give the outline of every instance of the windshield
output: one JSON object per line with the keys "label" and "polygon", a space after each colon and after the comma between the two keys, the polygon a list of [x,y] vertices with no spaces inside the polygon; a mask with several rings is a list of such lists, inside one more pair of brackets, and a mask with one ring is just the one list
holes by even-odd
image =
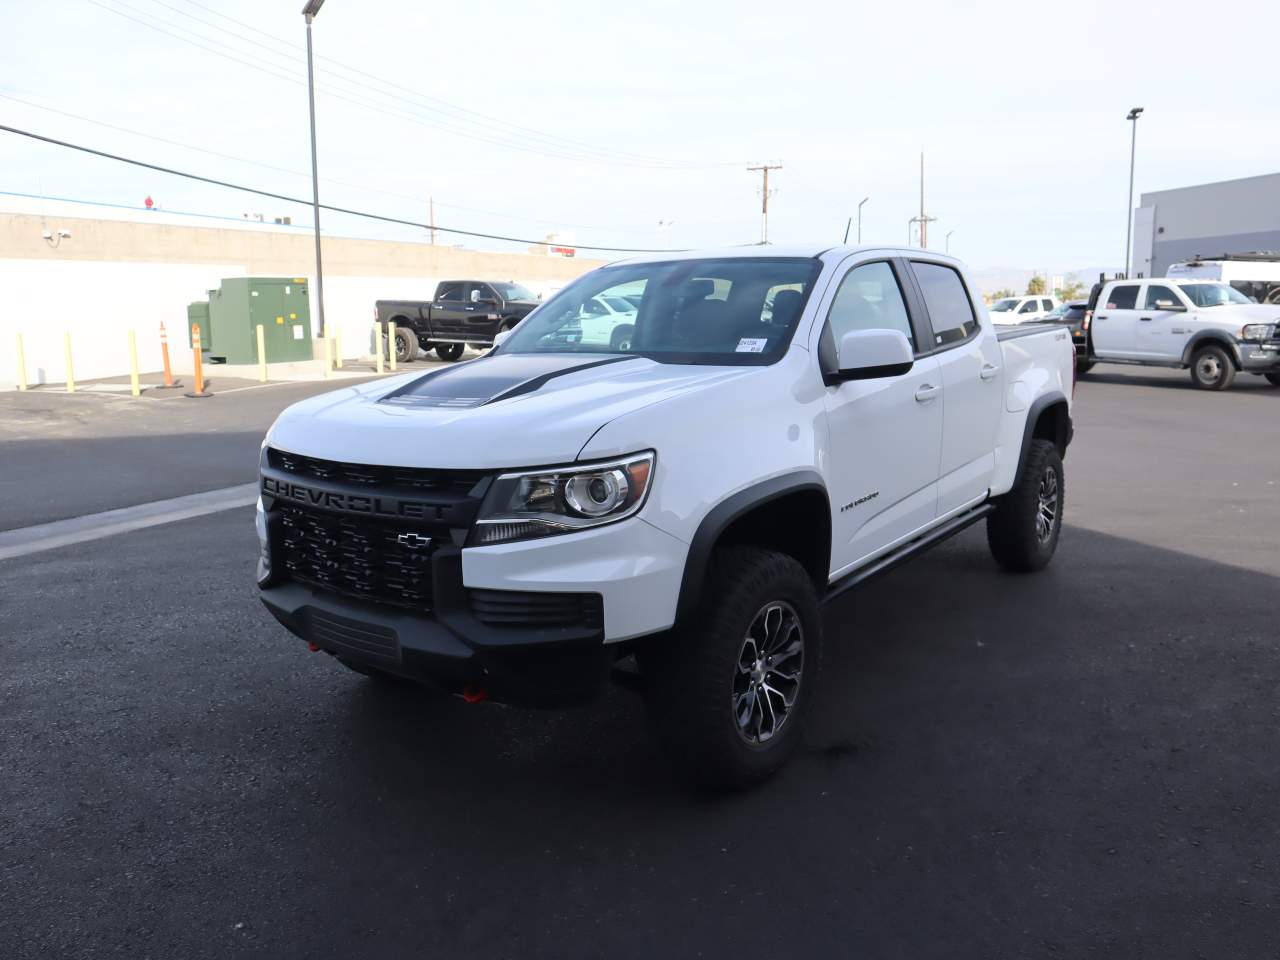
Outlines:
{"label": "windshield", "polygon": [[988,309],[992,312],[1008,312],[1014,309],[1020,301],[1020,298],[1004,298],[993,303]]}
{"label": "windshield", "polygon": [[509,282],[494,282],[492,285],[504,300],[521,300],[532,301],[538,298],[526,288],[517,283]]}
{"label": "windshield", "polygon": [[[726,365],[757,365],[775,362],[786,349],[821,265],[817,258],[752,258],[696,259],[620,265],[602,268],[579,278],[530,315],[499,348],[499,353],[636,353],[661,362]],[[636,304],[613,323],[594,323],[590,302],[595,299],[612,303],[616,298]]]}
{"label": "windshield", "polygon": [[1254,302],[1227,284],[1219,283],[1196,283],[1181,285],[1181,289],[1197,307],[1212,307],[1229,304],[1248,304]]}

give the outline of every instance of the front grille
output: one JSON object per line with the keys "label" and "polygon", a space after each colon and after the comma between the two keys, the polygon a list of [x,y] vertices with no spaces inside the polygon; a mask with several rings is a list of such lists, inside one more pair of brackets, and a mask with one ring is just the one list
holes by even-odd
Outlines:
{"label": "front grille", "polygon": [[487,478],[486,472],[383,466],[347,463],[303,456],[272,448],[268,452],[268,465],[301,478],[366,486],[458,496],[480,496],[476,488]]}
{"label": "front grille", "polygon": [[432,603],[431,545],[410,548],[397,540],[409,530],[403,522],[321,512],[282,504],[279,508],[278,549],[282,566],[293,580],[361,599],[422,610],[429,609]]}
{"label": "front grille", "polygon": [[471,610],[478,620],[492,626],[528,626],[559,627],[580,626],[600,629],[603,623],[602,601],[599,594],[551,593],[472,589],[470,593]]}

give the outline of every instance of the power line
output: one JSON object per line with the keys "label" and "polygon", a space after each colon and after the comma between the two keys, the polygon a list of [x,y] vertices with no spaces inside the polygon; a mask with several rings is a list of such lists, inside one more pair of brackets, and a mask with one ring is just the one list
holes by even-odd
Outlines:
{"label": "power line", "polygon": [[[0,130],[50,144],[159,172],[291,203],[313,206],[311,201],[162,166],[49,137],[6,125],[0,124]],[[526,239],[451,228],[345,208],[326,204],[319,204],[319,208],[333,212],[400,225],[466,236],[542,246],[556,245],[555,241]],[[642,253],[666,253],[671,251],[660,248],[632,248],[574,244],[577,249],[611,252]]]}
{"label": "power line", "polygon": [[[570,161],[667,170],[695,169],[696,165],[676,161],[623,159],[613,159],[601,148],[588,145],[561,145],[553,143],[521,142],[515,138],[531,139],[529,135],[489,129],[483,133],[454,126],[396,109],[389,109],[387,104],[348,90],[336,90],[326,84],[316,84],[331,97],[405,121],[491,145]],[[248,54],[219,40],[196,32],[184,26],[164,20],[153,22],[132,15],[98,0],[86,0],[91,4],[154,31],[286,82],[305,85],[299,78],[267,68],[261,64],[234,54]],[[348,78],[331,75],[330,79],[354,85],[369,91],[375,96],[388,97],[392,95]],[[121,0],[111,0],[114,4],[144,16],[149,14]],[[464,117],[445,117],[450,121],[484,126]],[[196,36],[194,40],[173,30]],[[404,98],[396,101],[396,108]]]}
{"label": "power line", "polygon": [[[246,164],[293,176],[310,178],[310,172],[299,171],[180,142],[23,99],[0,92],[0,98],[101,127],[218,158]],[[496,217],[500,219],[532,223],[556,223],[561,226],[587,230],[625,230],[633,232],[653,232],[642,228],[566,223],[555,217],[517,216],[500,212],[437,201],[436,205],[450,209]],[[375,193],[413,202],[422,202],[420,196],[324,177],[320,179],[324,182],[351,189]]]}
{"label": "power line", "polygon": [[[330,56],[319,55],[316,59],[321,60],[358,75],[392,88],[403,93],[408,93],[423,100],[429,101],[461,114],[469,114],[490,122],[500,124],[504,128],[513,129],[513,131],[523,131],[544,140],[560,141],[566,145],[576,147],[582,150],[593,150],[628,157],[633,160],[647,160],[665,164],[685,164],[691,166],[702,166],[706,168],[710,166],[737,166],[736,161],[716,161],[716,163],[697,163],[693,161],[674,160],[623,150],[617,150],[611,146],[607,148],[559,136],[559,134],[540,131],[530,127],[523,127],[519,124],[512,123],[508,120],[459,105],[412,89],[401,84],[345,63]],[[253,25],[237,19],[217,10],[206,4],[198,3],[198,0],[183,0],[183,2],[212,14],[238,26],[247,29],[285,46],[291,47],[295,50],[301,50],[300,46]],[[177,9],[162,0],[151,1],[179,13]],[[257,42],[221,27],[214,27],[251,42]],[[202,23],[209,23],[209,26],[216,26],[208,21],[196,18],[191,14],[185,14]],[[468,120],[465,115],[457,117],[469,123],[475,123],[475,120]]]}

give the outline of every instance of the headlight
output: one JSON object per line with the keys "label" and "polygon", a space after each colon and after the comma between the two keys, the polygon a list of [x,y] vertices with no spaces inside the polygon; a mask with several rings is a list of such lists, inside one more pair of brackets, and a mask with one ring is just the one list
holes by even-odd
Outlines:
{"label": "headlight", "polygon": [[650,451],[608,462],[575,467],[504,474],[495,480],[482,506],[471,537],[471,545],[495,544],[567,533],[624,519],[636,513],[643,504],[650,482],[655,455]]}
{"label": "headlight", "polygon": [[1261,341],[1275,336],[1276,324],[1251,324],[1242,327],[1239,335],[1239,339],[1249,341]]}

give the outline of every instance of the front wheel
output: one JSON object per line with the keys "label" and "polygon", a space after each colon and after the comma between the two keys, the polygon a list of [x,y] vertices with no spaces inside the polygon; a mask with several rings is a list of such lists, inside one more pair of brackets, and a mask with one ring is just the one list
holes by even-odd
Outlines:
{"label": "front wheel", "polygon": [[995,510],[987,519],[988,543],[993,556],[1000,566],[1013,572],[1033,572],[1044,568],[1052,558],[1060,536],[1065,500],[1065,486],[1062,460],[1054,443],[1043,439],[1033,439],[1014,488],[1001,497]]}
{"label": "front wheel", "polygon": [[610,343],[611,350],[615,352],[627,352],[631,350],[633,330],[633,325],[629,324],[622,324],[615,328],[611,336]]}
{"label": "front wheel", "polygon": [[447,344],[440,344],[435,347],[435,351],[440,360],[452,362],[459,360],[463,354],[465,349],[465,344],[459,343],[451,343]]}
{"label": "front wheel", "polygon": [[416,336],[412,330],[404,327],[395,327],[394,340],[395,356],[397,363],[406,363],[415,359],[418,353],[418,344]]}
{"label": "front wheel", "polygon": [[822,624],[814,586],[807,572],[793,557],[770,550],[744,546],[717,548],[711,559],[705,591],[695,616],[660,642],[664,645],[645,663],[652,682],[650,709],[673,764],[688,780],[713,789],[738,789],[768,778],[784,764],[802,739],[804,722],[814,698],[822,664]]}
{"label": "front wheel", "polygon": [[1096,361],[1089,359],[1085,359],[1081,358],[1076,360],[1076,370],[1078,375],[1083,375],[1089,372],[1096,365]]}
{"label": "front wheel", "polygon": [[1197,350],[1191,360],[1191,378],[1194,385],[1201,389],[1219,391],[1227,389],[1235,378],[1235,368],[1231,358],[1223,347],[1216,345],[1208,345]]}

